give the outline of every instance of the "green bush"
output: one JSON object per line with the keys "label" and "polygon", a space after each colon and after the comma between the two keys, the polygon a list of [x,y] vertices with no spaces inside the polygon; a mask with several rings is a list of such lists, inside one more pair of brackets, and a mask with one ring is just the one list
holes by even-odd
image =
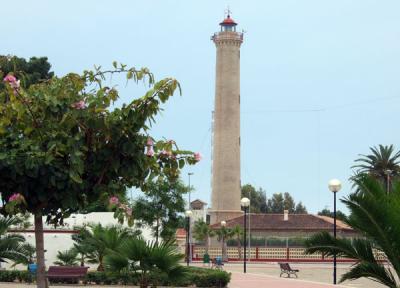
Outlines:
{"label": "green bush", "polygon": [[19,273],[18,278],[19,282],[32,283],[34,281],[35,277],[35,275],[34,275],[28,271],[19,271]]}
{"label": "green bush", "polygon": [[132,273],[118,273],[102,272],[96,271],[98,272],[88,272],[84,281],[90,284],[90,283],[106,285],[114,285],[119,284],[126,285],[130,284],[131,285],[136,285],[138,281],[137,279],[138,279],[137,275],[136,275]]}
{"label": "green bush", "polygon": [[34,278],[34,276],[27,271],[11,270],[0,270],[0,282],[17,282],[15,281],[21,282],[32,283]]}
{"label": "green bush", "polygon": [[225,271],[216,270],[203,268],[190,267],[188,273],[189,281],[191,285],[196,285],[196,287],[226,287],[230,281],[231,277],[231,274]]}
{"label": "green bush", "polygon": [[[226,287],[230,280],[230,273],[223,271],[208,269],[204,268],[188,267],[185,274],[186,274],[184,278],[177,281],[172,281],[163,273],[155,273],[151,274],[149,283],[153,283],[153,287],[159,286],[182,287],[194,286],[199,287]],[[99,272],[88,272],[85,280],[88,284],[93,283],[101,285],[113,285],[117,284],[124,285],[138,285],[139,279],[138,280],[139,275],[132,273],[121,273]]]}
{"label": "green bush", "polygon": [[15,282],[18,278],[19,271],[17,270],[3,270],[1,271],[0,272],[0,282]]}

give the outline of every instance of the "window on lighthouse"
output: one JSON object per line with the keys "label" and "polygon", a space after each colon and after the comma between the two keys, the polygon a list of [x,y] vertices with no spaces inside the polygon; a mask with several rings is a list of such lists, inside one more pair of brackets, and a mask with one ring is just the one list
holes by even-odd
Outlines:
{"label": "window on lighthouse", "polygon": [[230,25],[223,25],[222,27],[222,31],[226,31],[229,32],[234,31],[236,30],[234,26]]}

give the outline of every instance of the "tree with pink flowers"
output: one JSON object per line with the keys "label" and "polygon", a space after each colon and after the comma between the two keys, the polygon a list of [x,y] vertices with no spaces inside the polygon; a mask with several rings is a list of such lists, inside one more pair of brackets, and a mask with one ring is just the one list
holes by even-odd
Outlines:
{"label": "tree with pink flowers", "polygon": [[[172,78],[166,78],[156,82],[153,75],[145,68],[140,69],[128,68],[124,65],[113,63],[113,68],[108,70],[97,68],[93,71],[85,71],[81,74],[71,73],[63,77],[56,77],[24,89],[14,74],[4,75],[5,89],[0,90],[0,171],[0,190],[5,211],[10,215],[28,211],[34,215],[38,267],[37,286],[41,288],[46,286],[45,276],[42,216],[46,216],[49,223],[62,224],[64,219],[72,213],[85,209],[90,203],[103,199],[115,212],[120,221],[135,219],[135,212],[116,196],[135,186],[146,192],[148,180],[163,178],[172,181],[178,179],[180,169],[187,164],[194,164],[200,160],[200,155],[180,149],[174,141],[157,140],[149,135],[149,128],[161,107],[180,87],[178,81]],[[104,80],[115,74],[125,74],[128,81],[146,81],[149,85],[149,91],[142,97],[132,97],[130,101],[117,108],[112,106],[119,97],[118,90]]]}

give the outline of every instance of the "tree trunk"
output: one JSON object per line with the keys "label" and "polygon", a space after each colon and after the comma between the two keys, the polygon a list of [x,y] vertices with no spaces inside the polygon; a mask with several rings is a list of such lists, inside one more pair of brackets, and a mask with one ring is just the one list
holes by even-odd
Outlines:
{"label": "tree trunk", "polygon": [[37,287],[40,288],[47,288],[46,273],[45,267],[44,246],[43,227],[42,214],[39,212],[34,215],[35,231],[36,252],[37,258]]}
{"label": "tree trunk", "polygon": [[222,260],[225,261],[227,260],[226,245],[224,237],[222,240],[222,254],[221,252],[222,256]]}
{"label": "tree trunk", "polygon": [[205,241],[206,239],[205,247],[206,245],[205,249],[205,253],[207,253],[208,254],[210,242],[210,238],[207,234]]}
{"label": "tree trunk", "polygon": [[158,246],[159,236],[159,218],[157,218],[156,223],[157,223],[156,226],[156,234],[155,232],[156,236],[155,234],[156,238],[156,243]]}
{"label": "tree trunk", "polygon": [[104,257],[99,257],[99,267],[98,265],[97,271],[102,271],[100,272],[104,271],[103,258]]}
{"label": "tree trunk", "polygon": [[239,259],[242,259],[242,253],[241,248],[240,237],[239,235],[237,239],[238,243],[238,253]]}

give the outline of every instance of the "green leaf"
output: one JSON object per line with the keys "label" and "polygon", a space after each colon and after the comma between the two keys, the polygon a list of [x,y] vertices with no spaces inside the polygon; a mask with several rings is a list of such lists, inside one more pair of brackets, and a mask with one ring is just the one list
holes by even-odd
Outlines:
{"label": "green leaf", "polygon": [[75,182],[81,184],[83,182],[81,178],[74,170],[70,170],[69,173],[70,178]]}

